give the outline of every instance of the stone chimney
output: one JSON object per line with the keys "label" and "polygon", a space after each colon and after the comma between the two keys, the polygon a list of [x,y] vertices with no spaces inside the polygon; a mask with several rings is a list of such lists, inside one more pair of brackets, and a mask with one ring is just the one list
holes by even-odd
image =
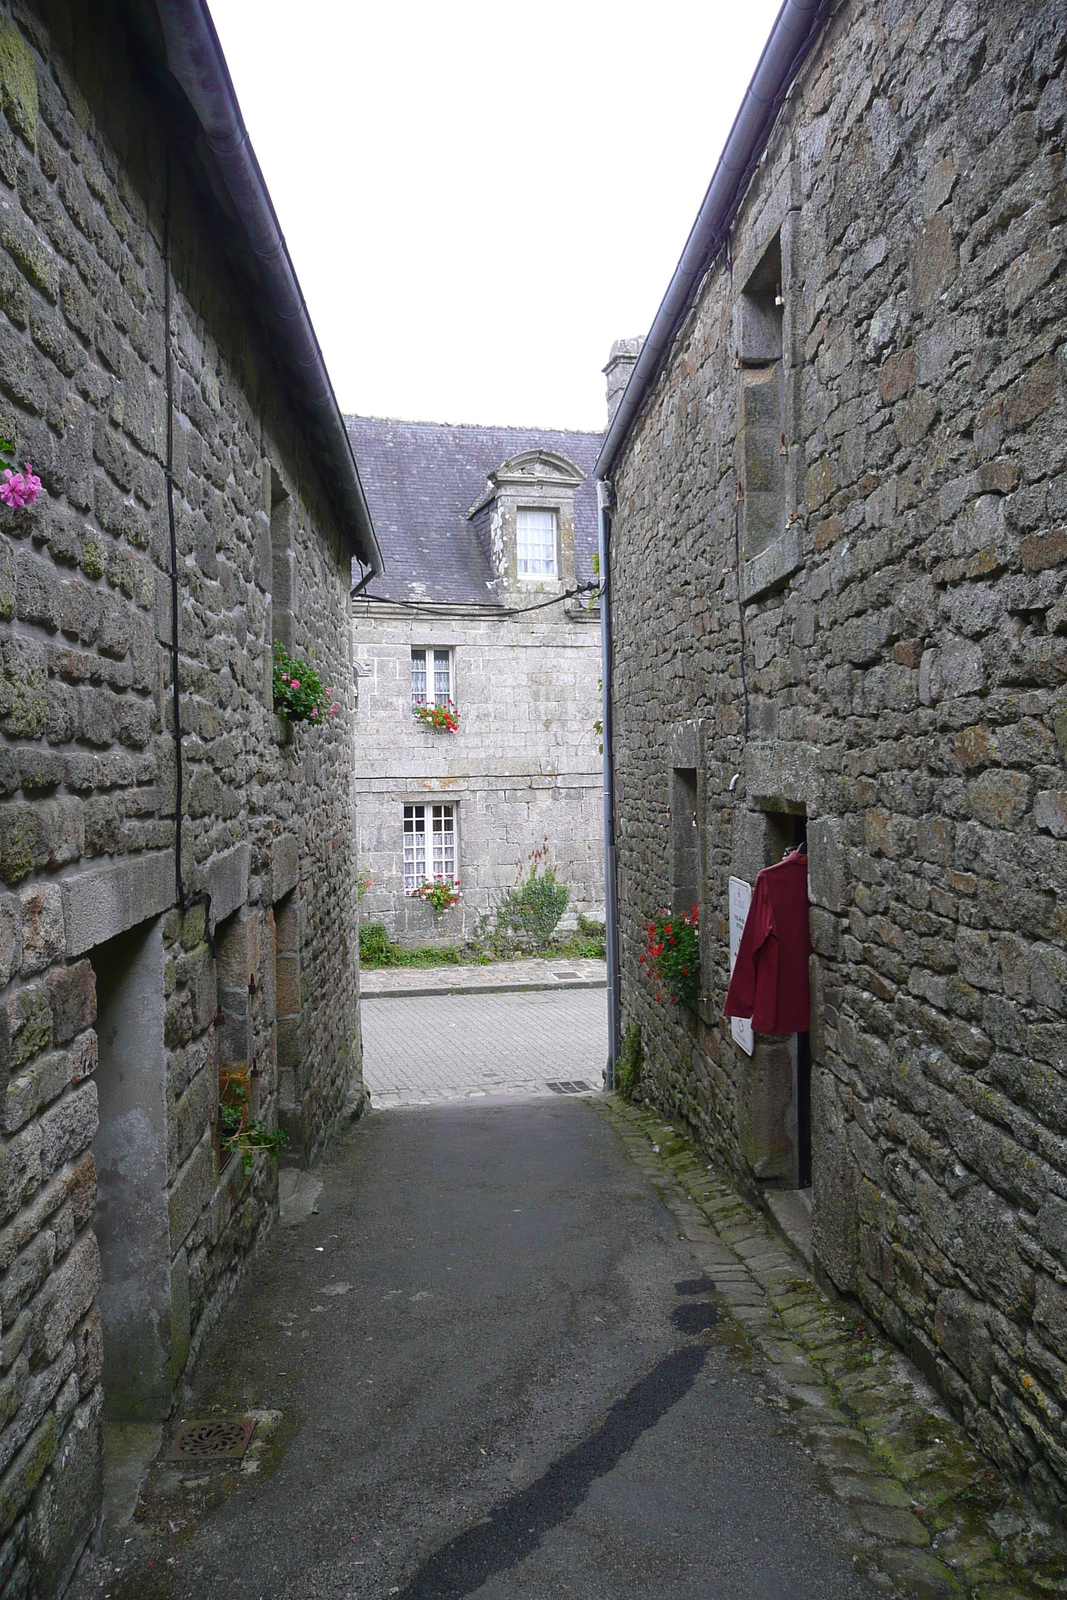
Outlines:
{"label": "stone chimney", "polygon": [[641,351],[644,341],[643,337],[618,339],[612,344],[608,362],[602,370],[606,376],[607,425],[610,429],[630,375]]}

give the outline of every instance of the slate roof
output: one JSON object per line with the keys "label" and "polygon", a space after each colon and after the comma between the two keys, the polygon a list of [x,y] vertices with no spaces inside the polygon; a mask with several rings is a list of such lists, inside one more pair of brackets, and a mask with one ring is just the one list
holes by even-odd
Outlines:
{"label": "slate roof", "polygon": [[591,474],[603,437],[600,433],[400,421],[348,416],[346,424],[387,570],[368,585],[371,594],[388,599],[487,604],[500,603],[487,585],[494,575],[467,513],[486,493],[488,473],[522,451],[543,448],[565,456],[587,476],[575,493],[576,570],[579,582],[593,579],[592,559],[597,547],[596,493]]}

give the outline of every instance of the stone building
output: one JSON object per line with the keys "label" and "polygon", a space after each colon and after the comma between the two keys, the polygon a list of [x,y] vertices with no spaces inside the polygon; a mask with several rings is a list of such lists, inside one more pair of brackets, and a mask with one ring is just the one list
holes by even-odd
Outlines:
{"label": "stone building", "polygon": [[[198,2],[32,1],[0,5],[0,424],[44,482],[37,504],[0,510],[0,1277],[0,1594],[45,1597],[61,1590],[100,1507],[102,1420],[158,1424],[169,1412],[175,1383],[277,1211],[277,1160],[266,1147],[236,1154],[219,1127],[220,1077],[231,1109],[268,1137],[281,1126],[293,1161],[308,1160],[360,1082],[356,913],[351,854],[352,653],[348,595],[351,556],[381,565],[351,451],[206,10]],[[340,711],[330,727],[288,726],[272,712],[271,639],[313,658],[331,683]]]}
{"label": "stone building", "polygon": [[[600,633],[588,593],[567,598],[578,585],[595,583],[596,507],[590,472],[601,441],[600,434],[405,422],[353,417],[347,422],[386,563],[386,573],[354,601],[358,682],[355,746],[359,869],[372,880],[361,910],[364,920],[385,922],[392,935],[412,944],[468,937],[495,897],[537,860],[570,886],[569,912],[603,917],[602,771],[598,732]],[[434,876],[459,877],[463,899],[440,916],[408,891]],[[412,715],[414,702],[453,703],[460,724],[454,733],[425,726]]]}
{"label": "stone building", "polygon": [[[612,484],[610,591],[614,653],[611,691],[622,1020],[643,1034],[648,1093],[695,1128],[709,1151],[770,1197],[812,1181],[814,1256],[831,1281],[860,1300],[941,1386],[990,1455],[1059,1507],[1067,1497],[1067,338],[1064,10],[1055,0],[982,7],[959,0],[846,0],[830,4],[784,7],[671,287],[631,376],[596,471]],[[751,1056],[722,1016],[730,959],[730,878],[745,884],[807,834],[813,1000],[810,1037],[755,1036]],[[645,917],[700,900],[703,996],[692,1009],[658,1005],[638,963]]]}

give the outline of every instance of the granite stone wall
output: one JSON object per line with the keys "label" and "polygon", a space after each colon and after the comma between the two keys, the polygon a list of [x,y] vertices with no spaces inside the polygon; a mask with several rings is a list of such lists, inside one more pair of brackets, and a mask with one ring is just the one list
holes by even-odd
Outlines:
{"label": "granite stone wall", "polygon": [[[625,1019],[641,1026],[653,1098],[691,1123],[709,1150],[752,1186],[790,1186],[802,1178],[796,1039],[758,1038],[749,1058],[720,1017],[728,976],[728,878],[752,879],[805,831],[809,846],[813,983],[811,1119],[815,1251],[823,1270],[881,1321],[937,1380],[988,1453],[1058,1507],[1067,1499],[1067,342],[1064,14],[1052,0],[982,7],[959,0],[847,0],[837,8],[782,111],[732,230],[731,250],[712,266],[616,469],[612,564],[620,918]],[[704,997],[691,1011],[658,1005],[638,963],[644,917],[677,895],[681,856],[670,796],[684,793],[695,775]]]}
{"label": "granite stone wall", "polygon": [[[409,943],[454,942],[472,935],[479,919],[543,850],[540,866],[550,866],[571,891],[566,920],[572,925],[578,912],[603,920],[602,765],[595,725],[599,710],[600,635],[595,616],[579,606],[569,615],[561,605],[528,617],[411,619],[410,613],[389,617],[356,602],[355,651],[360,670],[356,734],[356,808],[360,870],[372,879],[360,912],[365,921],[383,920],[393,935]],[[404,897],[402,812],[405,804],[454,804],[462,903],[437,918],[426,903]],[[458,730],[455,734],[434,731],[416,722],[411,713],[411,649],[427,647],[450,650]]]}
{"label": "granite stone wall", "polygon": [[[0,429],[40,474],[45,489],[36,506],[0,513],[0,1595],[47,1596],[60,1588],[93,1524],[99,1500],[102,1417],[165,1418],[177,1378],[277,1212],[277,1162],[263,1149],[244,1161],[219,1149],[219,1080],[265,1130],[284,1129],[291,1159],[309,1160],[360,1080],[356,911],[352,867],[352,659],[347,591],[350,558],[246,286],[227,263],[222,222],[195,162],[190,128],[174,124],[142,62],[121,6],[57,2],[0,11]],[[170,556],[165,478],[167,419],[164,208],[170,159],[174,466],[183,798],[180,866],[187,901],[177,906]],[[279,634],[323,668],[341,708],[330,728],[289,730],[271,710],[270,640]]]}

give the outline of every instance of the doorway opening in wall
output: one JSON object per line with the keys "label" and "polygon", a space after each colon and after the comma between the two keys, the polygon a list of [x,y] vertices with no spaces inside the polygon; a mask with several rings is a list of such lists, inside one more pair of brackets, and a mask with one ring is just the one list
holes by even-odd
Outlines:
{"label": "doorway opening in wall", "polygon": [[275,1019],[280,1123],[292,1152],[299,1156],[304,1151],[306,1134],[304,1100],[308,1068],[303,1021],[301,966],[301,907],[297,891],[293,890],[274,905],[275,949]]}
{"label": "doorway opening in wall", "polygon": [[104,1403],[104,1515],[111,1526],[130,1519],[142,1476],[156,1453],[190,1340],[188,1278],[184,1246],[172,1257],[167,1166],[167,1065],[164,1038],[164,969],[160,920],[151,919],[89,951],[97,988],[98,1088],[99,1127],[92,1149],[98,1178],[93,1225],[101,1256],[101,1285],[98,1298],[102,1328]]}
{"label": "doorway opening in wall", "polygon": [[[796,1037],[796,1060],[795,1099],[797,1114],[797,1187],[801,1190],[810,1190],[812,1180],[811,1063],[808,1032],[797,1032]],[[793,815],[794,844],[806,852],[807,842],[806,815]]]}
{"label": "doorway opening in wall", "polygon": [[218,1132],[220,1169],[225,1168],[233,1157],[232,1139],[248,1127],[255,1113],[251,1072],[251,1012],[249,978],[252,970],[250,944],[251,921],[239,910],[219,924],[215,932],[218,1005],[216,1020],[216,1046],[218,1070]]}
{"label": "doorway opening in wall", "polygon": [[[765,1201],[783,1232],[805,1258],[811,1259],[811,1182],[812,1162],[811,1063],[808,1032],[799,1032],[765,1042],[772,1048],[764,1053],[766,1072],[778,1078],[777,1090],[769,1097],[783,1116],[781,1156],[775,1175],[763,1184]],[[806,811],[800,804],[789,809],[765,812],[767,865],[779,862],[792,850],[807,847]]]}
{"label": "doorway opening in wall", "polygon": [[[785,1142],[788,1153],[771,1187],[781,1191],[805,1192],[810,1190],[812,1153],[811,1097],[811,1065],[808,1032],[798,1032],[781,1039],[778,1049],[781,1066],[777,1071],[788,1070],[793,1081],[780,1083],[778,1104],[782,1104],[788,1095],[788,1109],[785,1114]],[[791,850],[807,848],[806,812],[800,805],[788,811],[766,811],[766,866],[780,862]],[[785,1069],[785,1058],[780,1052],[782,1044],[786,1047],[790,1069]]]}
{"label": "doorway opening in wall", "polygon": [[174,1349],[167,1159],[166,1073],[162,936],[158,921],[139,926],[95,948],[91,955],[97,986],[99,1128],[93,1147],[98,1182],[94,1226],[101,1253],[102,1282],[99,1298],[103,1326],[105,1415],[110,1419],[160,1421],[169,1413]]}

